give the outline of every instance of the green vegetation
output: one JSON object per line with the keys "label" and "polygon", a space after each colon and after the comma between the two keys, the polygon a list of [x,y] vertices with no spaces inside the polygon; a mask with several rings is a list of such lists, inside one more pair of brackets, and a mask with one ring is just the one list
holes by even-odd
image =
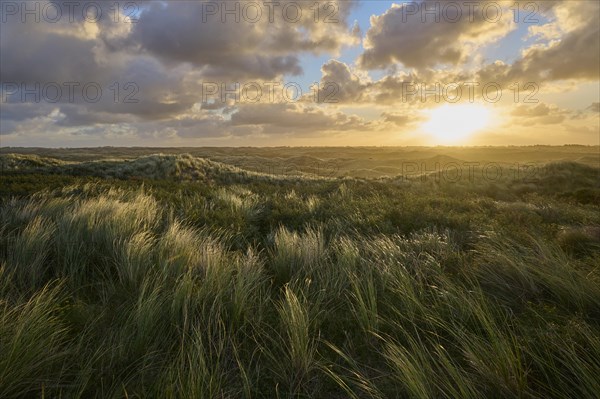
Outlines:
{"label": "green vegetation", "polygon": [[573,161],[540,165],[534,180],[511,172],[491,181],[476,169],[475,178],[451,182],[429,172],[411,176],[370,179],[303,174],[275,176],[189,155],[144,155],[136,159],[58,159],[41,156],[7,154],[0,156],[0,397],[91,398],[310,398],[530,398],[595,397],[600,391],[600,169]]}

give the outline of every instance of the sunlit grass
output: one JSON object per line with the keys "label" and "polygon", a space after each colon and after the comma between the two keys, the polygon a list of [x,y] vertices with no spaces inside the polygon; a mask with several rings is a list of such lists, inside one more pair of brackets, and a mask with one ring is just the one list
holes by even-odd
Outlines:
{"label": "sunlit grass", "polygon": [[467,398],[496,397],[593,397],[598,392],[600,292],[599,248],[595,233],[600,223],[597,206],[547,194],[545,183],[537,183],[535,195],[519,194],[504,186],[501,200],[475,185],[471,188],[406,186],[346,179],[342,181],[277,182],[264,180],[245,186],[236,181],[218,186],[198,186],[171,182],[134,189],[110,180],[67,186],[18,199],[5,199],[0,205],[2,245],[0,263],[0,397],[115,397],[218,398],[238,397]]}

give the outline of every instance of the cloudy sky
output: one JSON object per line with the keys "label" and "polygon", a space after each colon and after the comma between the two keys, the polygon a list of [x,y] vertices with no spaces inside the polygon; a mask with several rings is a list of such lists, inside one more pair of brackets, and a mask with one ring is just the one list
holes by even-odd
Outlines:
{"label": "cloudy sky", "polygon": [[225,1],[64,1],[1,1],[0,42],[0,146],[126,146],[417,145],[600,144],[600,1],[441,1],[393,2],[372,0],[356,1],[229,0]]}

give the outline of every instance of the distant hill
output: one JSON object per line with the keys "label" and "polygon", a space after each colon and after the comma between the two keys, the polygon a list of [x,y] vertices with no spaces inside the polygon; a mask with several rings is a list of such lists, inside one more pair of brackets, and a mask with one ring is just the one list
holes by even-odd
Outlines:
{"label": "distant hill", "polygon": [[152,178],[157,176],[175,178],[183,180],[203,179],[207,174],[237,178],[247,173],[257,176],[303,177],[308,178],[354,177],[367,178],[393,177],[409,170],[412,174],[417,164],[417,173],[429,173],[450,164],[456,163],[462,165],[468,162],[483,164],[491,162],[501,164],[504,168],[519,167],[530,162],[539,165],[556,162],[572,162],[600,168],[600,146],[529,146],[524,147],[272,147],[266,148],[248,147],[146,148],[140,147],[62,148],[58,149],[44,148],[0,148],[3,168],[14,169],[56,167],[55,172],[64,173],[97,174],[115,177],[129,177]]}
{"label": "distant hill", "polygon": [[0,154],[0,166],[3,171],[36,171],[40,173],[63,174],[78,176],[93,176],[105,178],[128,179],[171,179],[181,181],[203,181],[208,182],[228,180],[263,179],[291,179],[300,177],[304,179],[318,178],[319,177],[295,172],[291,169],[285,174],[268,173],[245,169],[232,165],[186,154],[177,155],[169,154],[154,154],[132,159],[106,159],[78,162],[68,161],[34,155],[10,154]]}
{"label": "distant hill", "polygon": [[23,170],[37,168],[44,168],[48,167],[66,165],[68,162],[57,159],[30,154],[31,155],[26,155],[15,153],[11,153],[9,154],[4,154],[0,155],[0,170]]}

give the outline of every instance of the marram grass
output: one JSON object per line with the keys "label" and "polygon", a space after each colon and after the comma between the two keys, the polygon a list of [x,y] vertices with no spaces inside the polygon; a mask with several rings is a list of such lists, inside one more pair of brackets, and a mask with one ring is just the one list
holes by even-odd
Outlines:
{"label": "marram grass", "polygon": [[[98,180],[1,201],[0,300],[0,398],[288,398],[508,398],[594,398],[600,391],[600,253],[594,230],[600,223],[597,205],[564,202],[558,197],[525,196],[507,206],[507,201],[490,198],[477,187],[465,190],[459,207],[443,187],[429,197],[417,188],[359,181],[294,183],[259,181],[255,185],[187,186],[149,184],[144,189],[132,189],[112,181]],[[159,173],[191,173],[182,158],[173,170],[168,162]],[[156,161],[152,157],[129,167]],[[586,240],[574,240],[575,231]]]}

